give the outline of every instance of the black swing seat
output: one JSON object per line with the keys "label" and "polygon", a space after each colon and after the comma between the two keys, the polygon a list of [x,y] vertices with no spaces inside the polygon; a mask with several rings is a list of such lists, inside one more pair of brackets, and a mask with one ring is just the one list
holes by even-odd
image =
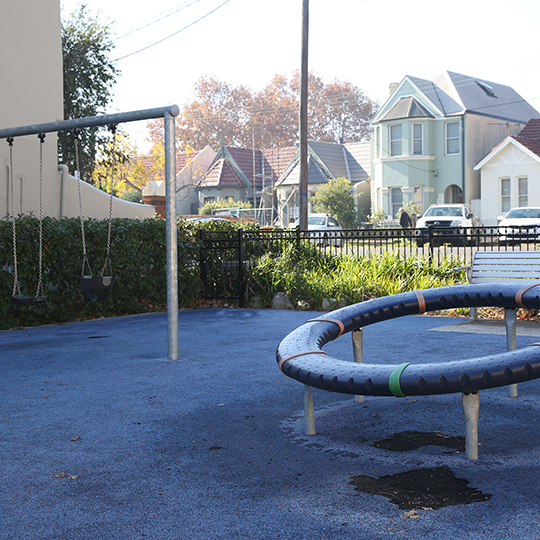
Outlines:
{"label": "black swing seat", "polygon": [[25,295],[20,294],[18,295],[13,295],[11,298],[11,302],[16,305],[26,305],[37,304],[46,302],[46,296],[37,296],[33,297]]}
{"label": "black swing seat", "polygon": [[113,281],[112,277],[108,276],[95,277],[89,276],[83,276],[81,279],[81,286],[84,300],[88,302],[105,301],[108,299],[110,291],[112,288]]}

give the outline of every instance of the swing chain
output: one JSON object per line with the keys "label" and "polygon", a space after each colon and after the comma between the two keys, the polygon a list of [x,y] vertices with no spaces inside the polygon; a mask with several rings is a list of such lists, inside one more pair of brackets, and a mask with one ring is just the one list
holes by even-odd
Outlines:
{"label": "swing chain", "polygon": [[81,234],[83,251],[82,277],[85,275],[85,266],[87,266],[89,270],[89,274],[91,277],[92,271],[87,256],[84,222],[83,208],[81,190],[80,166],[79,155],[79,138],[80,130],[76,129],[72,132],[75,142],[75,149],[76,167],[75,176],[77,179],[78,192],[80,215]]}
{"label": "swing chain", "polygon": [[10,194],[10,212],[12,223],[13,247],[13,269],[14,283],[12,296],[20,295],[20,287],[18,277],[17,243],[16,232],[15,207],[14,196],[13,164],[13,147],[14,137],[8,137],[7,142],[9,146]]}
{"label": "swing chain", "polygon": [[40,168],[39,191],[39,278],[35,297],[44,296],[43,285],[42,266],[43,234],[43,228],[42,224],[43,220],[43,145],[46,136],[45,133],[39,133],[38,137],[40,141],[40,163],[39,168]]}
{"label": "swing chain", "polygon": [[113,135],[112,152],[112,165],[110,189],[109,204],[108,229],[106,257],[102,269],[101,275],[103,278],[107,265],[112,276],[112,270],[110,258],[111,234],[113,210],[113,194],[114,182],[116,167],[117,126],[114,124],[110,124],[109,129]]}

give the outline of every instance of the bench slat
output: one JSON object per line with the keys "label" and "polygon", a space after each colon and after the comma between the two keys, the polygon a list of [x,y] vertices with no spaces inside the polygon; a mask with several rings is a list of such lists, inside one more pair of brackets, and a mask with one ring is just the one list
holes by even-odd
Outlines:
{"label": "bench slat", "polygon": [[481,259],[523,259],[540,259],[540,251],[530,252],[532,251],[496,251],[492,252],[486,251],[477,251],[474,256],[474,260]]}
{"label": "bench slat", "polygon": [[540,251],[507,251],[485,252],[477,251],[474,256],[473,262],[471,266],[471,273],[470,277],[472,283],[487,282],[496,280],[507,283],[511,282],[522,283],[540,281]]}

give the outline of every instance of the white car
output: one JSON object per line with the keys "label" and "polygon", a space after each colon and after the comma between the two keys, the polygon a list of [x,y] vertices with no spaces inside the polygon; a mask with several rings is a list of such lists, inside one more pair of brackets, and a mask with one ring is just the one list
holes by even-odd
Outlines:
{"label": "white car", "polygon": [[[440,205],[433,205],[428,208],[422,217],[418,219],[416,226],[416,236],[417,244],[420,246],[429,241],[429,228],[432,227],[432,236],[440,236],[443,243],[450,242],[458,244],[465,240],[464,235],[459,234],[458,228],[469,228],[475,226],[476,220],[468,207],[463,204],[444,204]],[[468,234],[467,241],[472,241],[472,238]]]}
{"label": "white car", "polygon": [[[333,217],[327,214],[321,213],[313,213],[308,215],[308,231],[323,231],[319,234],[309,236],[322,246],[331,245],[341,246],[343,244],[343,240],[341,234],[334,235],[330,233],[343,230],[338,221]],[[289,228],[296,229],[299,225],[299,219],[298,219],[288,226]]]}
{"label": "white car", "polygon": [[499,242],[503,244],[508,244],[524,242],[540,242],[540,207],[518,207],[510,210],[499,223]]}

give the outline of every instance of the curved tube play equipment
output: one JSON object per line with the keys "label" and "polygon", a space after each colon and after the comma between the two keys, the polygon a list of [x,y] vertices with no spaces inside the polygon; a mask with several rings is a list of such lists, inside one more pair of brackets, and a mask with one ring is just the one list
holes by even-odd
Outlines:
{"label": "curved tube play equipment", "polygon": [[[361,363],[361,329],[371,324],[399,317],[443,309],[464,307],[494,307],[540,309],[540,282],[525,283],[461,285],[409,292],[376,299],[349,306],[310,320],[289,334],[278,347],[277,359],[280,370],[286,375],[305,384],[305,402],[306,434],[315,434],[314,415],[310,387],[359,396],[393,396],[398,397],[455,393],[461,392],[466,424],[466,454],[469,459],[478,459],[478,432],[479,390],[515,384],[540,378],[540,346],[472,359],[439,363],[381,365]],[[325,344],[348,332],[352,332],[356,362],[343,361],[330,356],[321,349]]]}

